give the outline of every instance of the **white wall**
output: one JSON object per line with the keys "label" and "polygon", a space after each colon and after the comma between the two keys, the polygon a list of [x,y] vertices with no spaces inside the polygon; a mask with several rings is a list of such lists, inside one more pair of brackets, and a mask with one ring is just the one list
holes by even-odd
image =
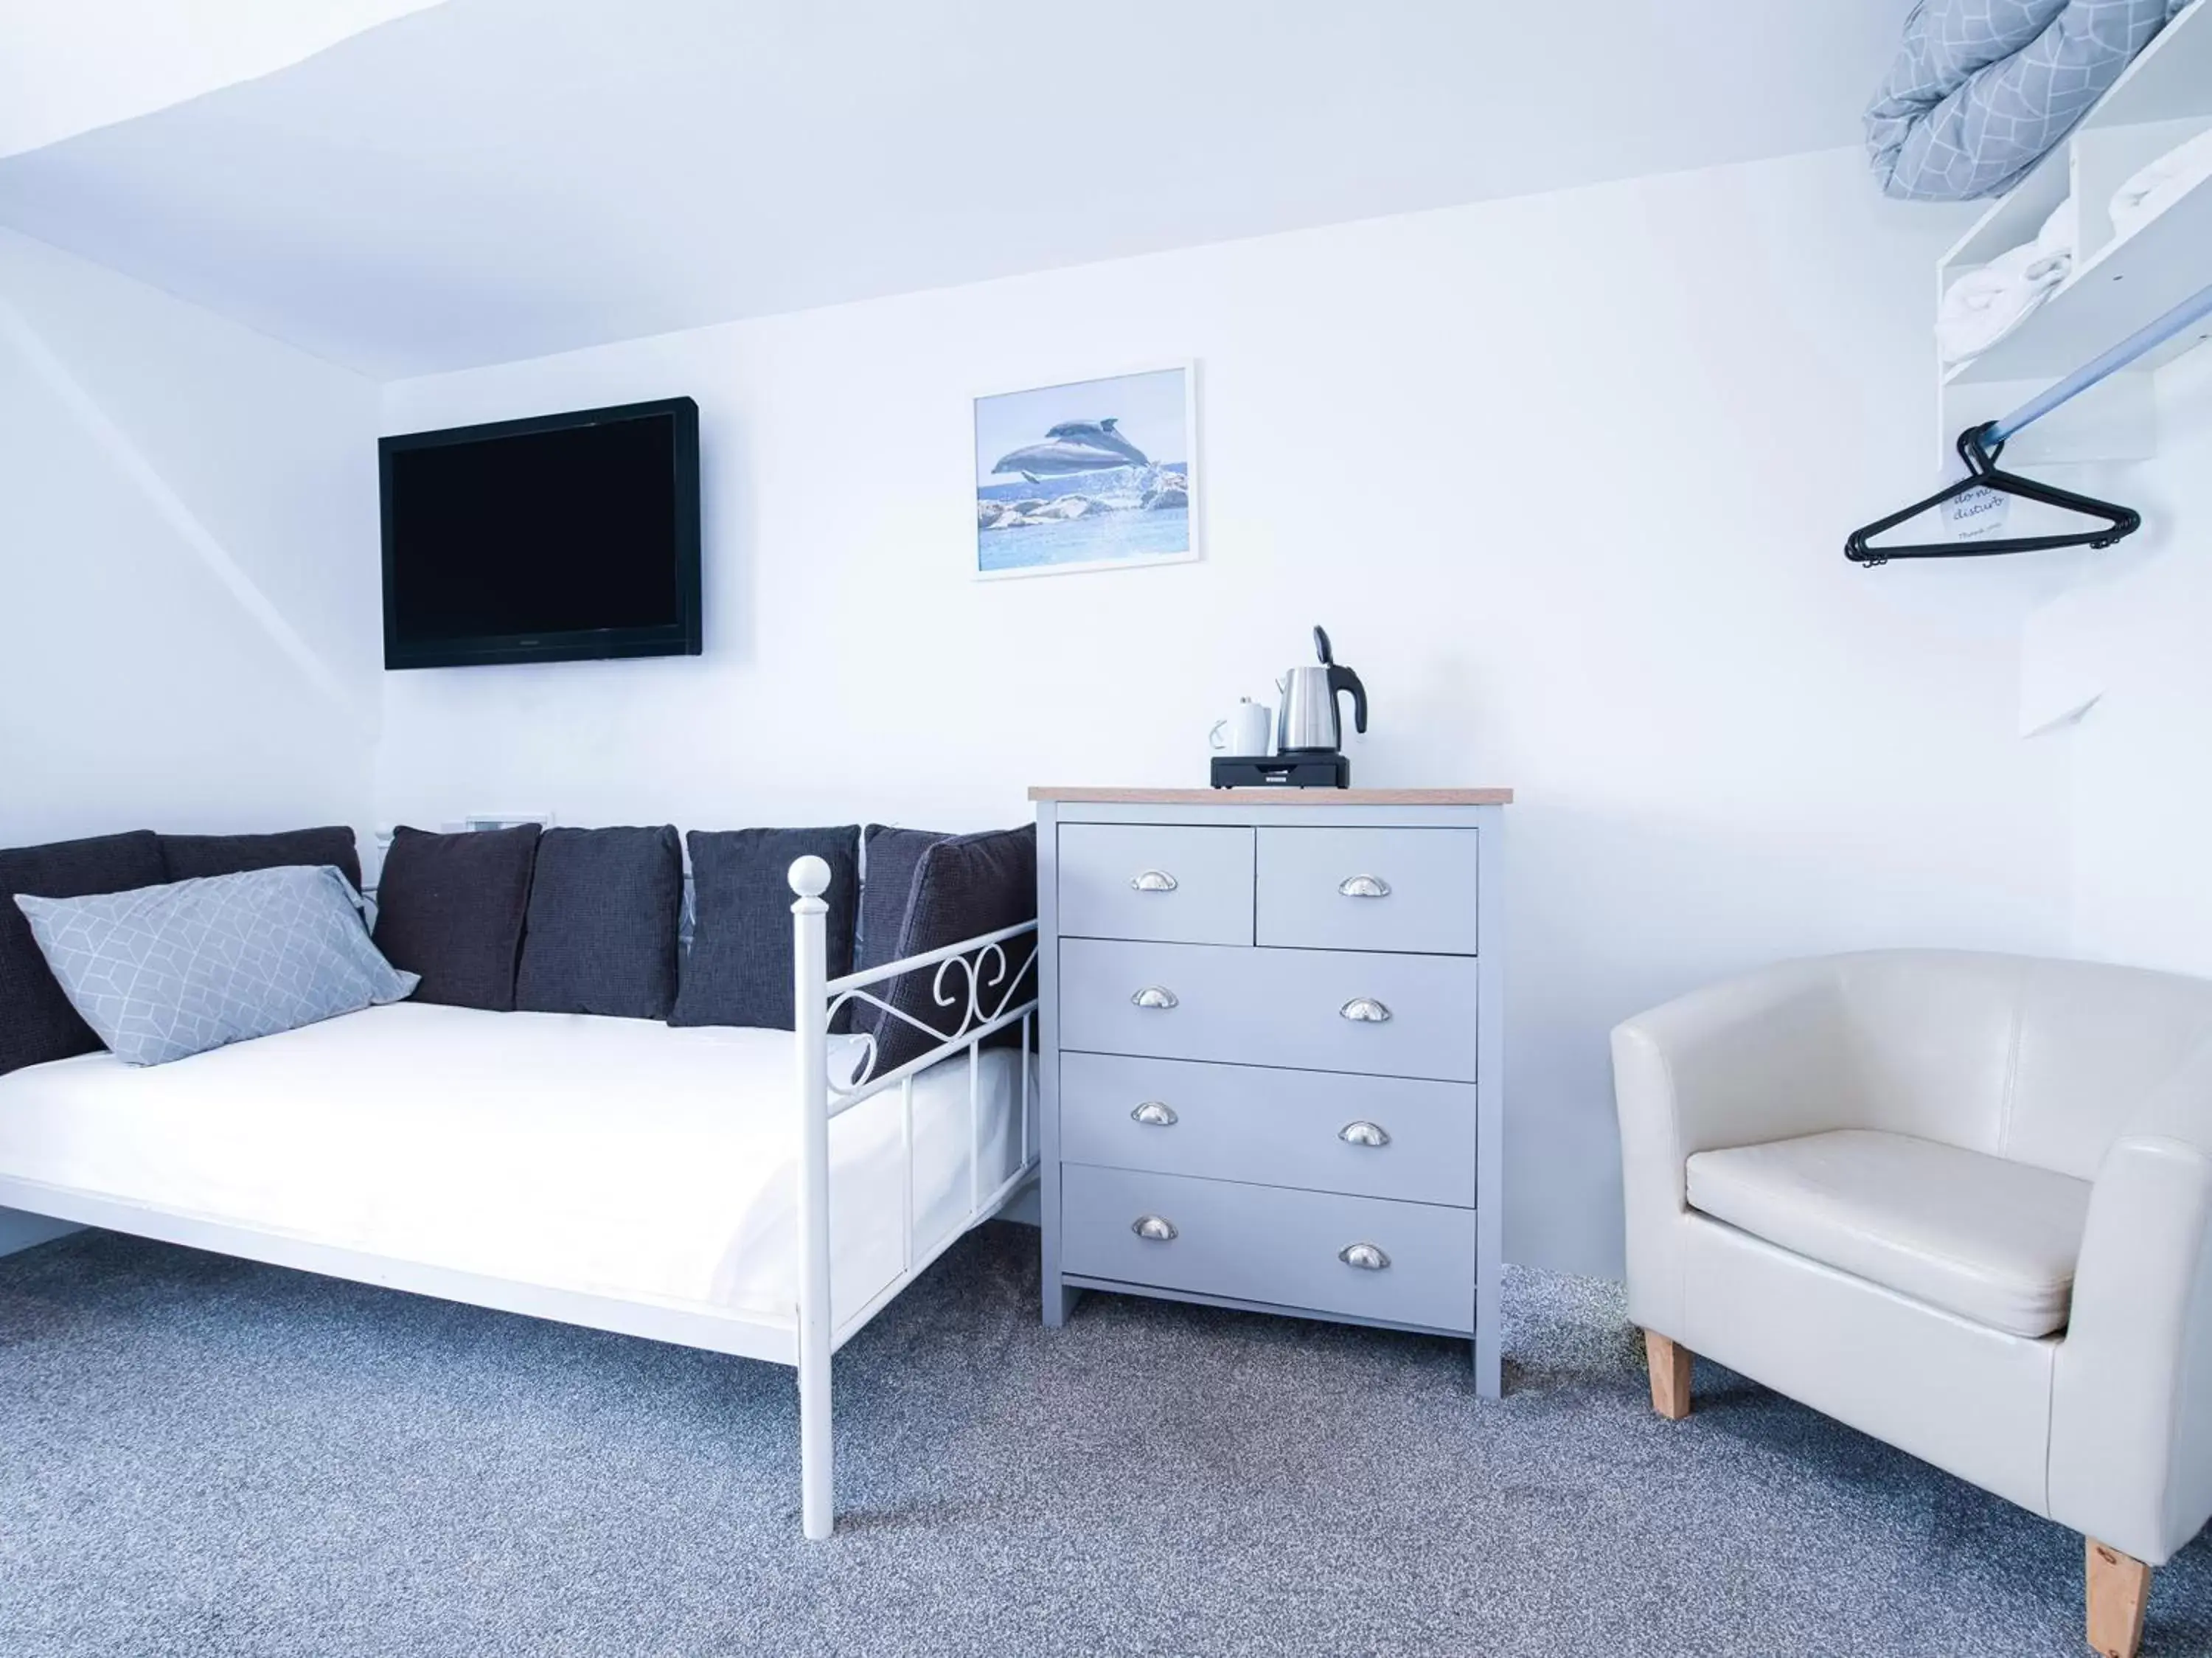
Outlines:
{"label": "white wall", "polygon": [[2056,706],[2095,697],[2085,716],[2045,738],[2071,768],[2070,946],[2081,955],[2212,975],[2212,863],[2205,832],[2212,820],[2212,350],[2199,350],[2157,375],[2159,449],[2154,460],[2102,478],[2112,493],[2143,510],[2145,529],[2110,552],[2079,556],[2075,585],[2033,618],[2027,666],[2029,698]]}
{"label": "white wall", "polygon": [[[1540,1265],[1616,1271],[1620,1216],[1605,1032],[1616,1019],[1726,972],[1789,954],[1905,942],[2053,948],[2063,934],[2063,755],[2014,735],[2022,588],[1997,568],[1854,570],[1840,556],[1843,533],[1923,485],[1926,466],[1928,273],[1951,218],[1880,203],[1854,153],[1839,151],[1283,235],[693,332],[388,387],[384,424],[392,432],[683,393],[702,404],[708,583],[705,660],[388,674],[376,797],[384,820],[437,821],[474,809],[550,809],[571,823],[672,820],[688,826],[882,819],[961,827],[1022,820],[1027,783],[1198,782],[1207,723],[1307,649],[1307,628],[1322,621],[1372,690],[1375,732],[1354,753],[1360,782],[1512,784],[1510,1253]],[[1207,558],[1194,566],[989,584],[970,582],[969,394],[1185,357],[1200,360]]]}
{"label": "white wall", "polygon": [[374,447],[377,392],[371,383],[118,276],[17,235],[0,231],[0,845],[137,827],[229,832],[335,821],[368,825],[380,659]]}

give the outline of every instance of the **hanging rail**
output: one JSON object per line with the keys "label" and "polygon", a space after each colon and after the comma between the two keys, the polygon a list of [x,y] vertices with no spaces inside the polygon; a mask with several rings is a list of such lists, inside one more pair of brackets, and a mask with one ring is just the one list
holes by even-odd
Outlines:
{"label": "hanging rail", "polygon": [[1993,459],[1995,449],[2026,428],[2198,322],[2212,316],[2212,286],[2208,286],[2003,418],[1980,429],[1979,442]]}
{"label": "hanging rail", "polygon": [[[1852,532],[1846,539],[1845,557],[1865,567],[1876,567],[1894,559],[1979,557],[2081,546],[2105,548],[2134,533],[2141,526],[2141,515],[2130,508],[2077,494],[1997,469],[1996,463],[2008,439],[2192,326],[2212,318],[2212,287],[2206,287],[2000,419],[1963,430],[1956,444],[1966,473],[1930,497]],[[1992,539],[1960,539],[1887,546],[1875,546],[1874,539],[1961,497],[2014,497],[2104,521],[2100,528]]]}

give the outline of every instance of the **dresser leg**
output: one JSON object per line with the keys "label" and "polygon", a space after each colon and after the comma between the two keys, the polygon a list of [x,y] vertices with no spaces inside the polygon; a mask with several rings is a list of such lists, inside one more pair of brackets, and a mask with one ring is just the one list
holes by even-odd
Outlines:
{"label": "dresser leg", "polygon": [[1081,1289],[1048,1282],[1043,1290],[1043,1323],[1046,1328],[1056,1329],[1063,1327],[1082,1292]]}
{"label": "dresser leg", "polygon": [[1502,1356],[1498,1336],[1479,1332],[1471,1345],[1478,1398],[1495,1399],[1502,1397]]}

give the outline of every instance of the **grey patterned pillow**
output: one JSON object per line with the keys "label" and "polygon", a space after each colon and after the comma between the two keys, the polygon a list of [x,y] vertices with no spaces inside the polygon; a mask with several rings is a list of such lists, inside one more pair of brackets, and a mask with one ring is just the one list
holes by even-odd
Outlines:
{"label": "grey patterned pillow", "polygon": [[203,878],[101,895],[58,899],[17,895],[38,947],[69,1000],[103,1042],[128,1064],[155,1064],[406,997],[419,982],[416,974],[394,970],[372,943],[360,915],[358,894],[337,868],[292,866]]}

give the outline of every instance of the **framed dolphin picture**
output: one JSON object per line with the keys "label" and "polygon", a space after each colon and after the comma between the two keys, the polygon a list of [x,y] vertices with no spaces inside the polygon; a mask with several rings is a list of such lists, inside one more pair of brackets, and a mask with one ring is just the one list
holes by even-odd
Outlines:
{"label": "framed dolphin picture", "polygon": [[987,579],[1121,569],[1194,560],[1200,558],[1194,364],[1183,365],[980,397],[974,403],[976,545],[975,575]]}

